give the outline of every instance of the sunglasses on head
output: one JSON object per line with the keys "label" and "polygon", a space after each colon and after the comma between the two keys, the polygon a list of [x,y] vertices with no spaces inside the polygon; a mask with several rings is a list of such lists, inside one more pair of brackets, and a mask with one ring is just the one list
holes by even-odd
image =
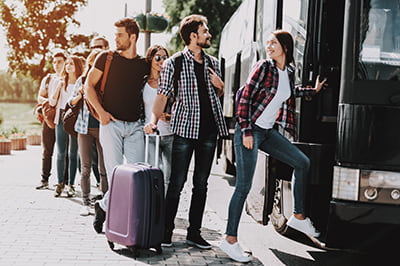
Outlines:
{"label": "sunglasses on head", "polygon": [[169,57],[167,56],[155,55],[154,58],[156,62],[158,62],[162,60],[165,60]]}
{"label": "sunglasses on head", "polygon": [[96,46],[91,46],[90,49],[95,49],[100,48],[98,49],[102,49],[105,47],[102,45],[94,45]]}

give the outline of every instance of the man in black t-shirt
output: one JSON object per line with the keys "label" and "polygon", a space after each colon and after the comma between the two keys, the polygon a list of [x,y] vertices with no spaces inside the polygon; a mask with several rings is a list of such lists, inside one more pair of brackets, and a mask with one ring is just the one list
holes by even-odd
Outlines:
{"label": "man in black t-shirt", "polygon": [[[91,70],[88,74],[85,85],[85,90],[86,96],[90,103],[95,109],[99,116],[100,124],[100,142],[103,148],[104,160],[105,165],[109,182],[112,176],[112,170],[117,165],[123,164],[125,155],[127,163],[132,163],[139,162],[144,160],[144,144],[143,125],[141,119],[142,94],[141,93],[143,77],[148,74],[149,68],[144,58],[137,55],[136,43],[139,35],[139,28],[135,20],[131,18],[123,18],[115,23],[116,30],[115,34],[116,50],[113,54],[105,85],[102,105],[98,100],[95,90],[95,86],[100,82],[105,68],[108,52],[100,54]],[[108,203],[108,191],[102,200],[95,203],[95,219],[93,225],[96,232],[101,233],[103,224],[105,220],[105,213]]]}

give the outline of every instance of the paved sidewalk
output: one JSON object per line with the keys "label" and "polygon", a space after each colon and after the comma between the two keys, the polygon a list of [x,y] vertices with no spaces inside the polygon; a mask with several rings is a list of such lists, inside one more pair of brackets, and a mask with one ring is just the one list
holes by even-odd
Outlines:
{"label": "paved sidewalk", "polygon": [[[79,216],[81,201],[79,197],[71,198],[62,197],[57,199],[53,197],[54,189],[39,191],[34,188],[40,180],[41,156],[41,146],[28,146],[27,151],[12,151],[12,155],[8,156],[0,155],[0,265],[97,265],[214,265],[218,264],[233,265],[242,265],[231,260],[217,247],[223,236],[225,221],[207,205],[203,225],[202,234],[214,247],[210,250],[204,251],[196,248],[188,247],[185,242],[188,212],[191,190],[189,181],[183,192],[176,222],[177,224],[173,237],[174,246],[170,248],[163,248],[163,255],[157,255],[149,251],[142,251],[140,257],[135,260],[125,247],[116,245],[117,251],[113,252],[109,248],[104,234],[96,234],[92,226],[93,215],[85,217]],[[263,265],[260,260],[254,257],[252,262],[246,265]],[[55,184],[55,167],[50,182]],[[79,190],[79,179],[78,174],[76,180],[77,189]],[[97,188],[91,187],[94,194],[98,193]]]}

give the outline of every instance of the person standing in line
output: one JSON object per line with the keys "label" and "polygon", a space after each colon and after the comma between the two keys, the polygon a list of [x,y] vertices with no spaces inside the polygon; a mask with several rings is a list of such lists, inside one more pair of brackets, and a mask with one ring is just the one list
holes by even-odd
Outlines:
{"label": "person standing in line", "polygon": [[[166,197],[166,206],[165,233],[162,246],[167,247],[172,246],[172,234],[175,226],[174,222],[178,208],[181,192],[187,179],[188,170],[193,153],[195,157],[192,194],[189,215],[189,224],[186,240],[187,244],[203,249],[210,249],[211,245],[202,237],[200,232],[207,194],[207,184],[213,160],[218,136],[224,136],[228,134],[220,102],[218,97],[223,94],[224,84],[222,80],[218,60],[204,52],[203,48],[209,48],[211,37],[207,24],[207,18],[201,15],[190,15],[182,20],[180,26],[180,34],[186,46],[181,52],[182,60],[182,70],[179,74],[178,91],[172,110],[171,124],[174,135],[172,155],[171,175]],[[145,132],[150,133],[157,128],[158,121],[162,115],[168,98],[174,90],[173,80],[175,60],[173,56],[164,62],[160,77],[158,94],[155,101],[151,121],[145,127]]]}
{"label": "person standing in line", "polygon": [[309,219],[305,217],[304,200],[310,161],[308,157],[273,127],[276,125],[281,126],[296,139],[295,124],[295,97],[314,95],[320,91],[326,81],[319,82],[319,75],[316,81],[315,88],[300,88],[294,86],[294,64],[293,49],[294,45],[292,36],[288,32],[281,30],[275,30],[267,40],[266,51],[269,59],[258,61],[250,74],[237,104],[237,121],[234,138],[234,144],[236,163],[236,183],[235,190],[230,201],[228,221],[226,231],[226,237],[222,242],[220,248],[235,261],[246,262],[251,260],[250,255],[244,252],[238,242],[237,231],[244,204],[251,187],[257,160],[258,149],[283,162],[294,168],[294,174],[292,180],[294,207],[293,214],[288,221],[288,226],[314,237],[320,236]]}
{"label": "person standing in line", "polygon": [[[50,128],[45,121],[42,121],[42,146],[43,150],[42,157],[42,171],[40,184],[35,188],[39,190],[42,189],[48,189],[49,182],[49,178],[51,174],[52,162],[52,157],[54,149],[55,139],[55,129]],[[53,95],[62,76],[65,64],[66,56],[63,52],[57,52],[51,57],[53,58],[52,62],[55,73],[47,75],[46,77],[42,79],[38,95],[38,104],[42,103],[48,99],[49,95]]]}
{"label": "person standing in line", "polygon": [[[136,45],[139,35],[139,28],[137,22],[131,18],[124,18],[119,20],[114,24],[115,28],[115,39],[117,51],[113,53],[111,62],[104,91],[102,105],[99,101],[95,90],[95,86],[102,78],[108,56],[108,52],[104,52],[97,57],[95,64],[91,69],[85,82],[85,96],[90,103],[95,108],[100,120],[100,140],[103,150],[105,166],[109,184],[111,184],[112,173],[114,166],[123,164],[125,155],[127,163],[143,162],[144,158],[144,142],[142,104],[143,104],[142,93],[142,84],[145,76],[148,75],[149,67],[144,58],[138,55]],[[107,191],[102,200],[95,202],[95,215],[93,226],[97,233],[101,233],[103,228],[103,224],[105,220],[108,203],[108,198],[109,192]]]}
{"label": "person standing in line", "polygon": [[91,115],[85,102],[83,99],[83,92],[84,94],[83,84],[89,70],[94,63],[96,56],[103,51],[100,49],[93,49],[90,53],[86,61],[86,68],[84,74],[76,81],[72,97],[69,99],[68,104],[72,107],[76,105],[82,99],[82,107],[77,118],[74,128],[77,133],[78,142],[81,165],[81,178],[82,200],[82,206],[80,212],[80,216],[86,216],[90,214],[90,201],[89,197],[90,193],[90,177],[92,161],[92,153],[93,143],[96,143],[98,157],[96,159],[98,160],[99,170],[101,181],[100,186],[103,193],[106,193],[108,186],[105,168],[104,165],[102,148],[99,141],[99,122]]}
{"label": "person standing in line", "polygon": [[[168,52],[165,47],[158,45],[154,45],[149,47],[146,53],[146,60],[150,65],[150,73],[144,86],[143,91],[143,98],[145,111],[146,123],[150,122],[152,111],[158,88],[158,82],[163,63],[168,57]],[[164,175],[165,193],[167,190],[171,169],[171,163],[172,149],[173,135],[170,124],[170,114],[166,113],[163,113],[160,118],[157,124],[160,136],[160,146],[159,161]],[[154,165],[155,151],[155,138],[150,136],[149,143],[149,147],[148,162],[152,165]]]}
{"label": "person standing in line", "polygon": [[108,40],[105,37],[99,36],[92,39],[90,45],[90,49],[97,49],[108,50],[109,48],[109,44]]}
{"label": "person standing in line", "polygon": [[[96,180],[96,186],[101,192],[102,193],[97,195],[92,199],[96,200],[101,199],[106,191],[107,191],[108,187],[103,186],[102,188],[101,183],[105,183],[103,182],[99,171],[99,167],[98,163],[99,159],[97,151],[96,142],[93,142],[92,153],[92,170]],[[94,49],[109,50],[109,43],[108,41],[105,37],[99,36],[92,39],[90,45],[90,49]]]}
{"label": "person standing in line", "polygon": [[[57,183],[54,196],[59,197],[67,184],[69,187],[66,192],[68,197],[73,197],[76,193],[74,184],[77,167],[78,155],[78,149],[77,138],[68,134],[63,127],[63,118],[67,102],[72,94],[76,80],[82,75],[83,69],[83,58],[75,56],[71,56],[66,59],[64,74],[65,78],[61,79],[56,90],[50,99],[50,105],[56,106],[56,114],[55,118],[56,130],[57,160],[57,164],[58,184]],[[62,175],[65,170],[66,164],[65,160],[67,151],[68,149],[68,181],[64,181],[64,176]]]}

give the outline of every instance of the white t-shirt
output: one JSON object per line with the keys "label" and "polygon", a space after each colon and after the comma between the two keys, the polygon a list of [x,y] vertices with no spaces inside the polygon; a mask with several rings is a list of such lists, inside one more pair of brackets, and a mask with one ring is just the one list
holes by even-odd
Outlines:
{"label": "white t-shirt", "polygon": [[[146,123],[149,123],[151,118],[152,111],[155,99],[157,95],[157,88],[152,88],[147,82],[144,87],[143,93],[143,97],[144,105],[145,109]],[[173,134],[171,130],[170,123],[165,121],[159,120],[157,125],[160,133],[160,136],[172,135]]]}
{"label": "white t-shirt", "polygon": [[58,99],[56,113],[54,123],[57,124],[58,124],[59,119],[60,115],[60,111],[62,109],[63,111],[66,107],[68,99],[72,96],[75,84],[68,84],[65,92],[64,88],[61,88],[59,97]]}
{"label": "white t-shirt", "polygon": [[278,67],[279,78],[277,91],[274,97],[271,101],[266,107],[262,113],[258,118],[255,123],[258,126],[265,129],[269,129],[273,127],[276,120],[277,115],[282,104],[284,102],[290,97],[291,93],[290,85],[288,76],[287,69],[281,70]]}

